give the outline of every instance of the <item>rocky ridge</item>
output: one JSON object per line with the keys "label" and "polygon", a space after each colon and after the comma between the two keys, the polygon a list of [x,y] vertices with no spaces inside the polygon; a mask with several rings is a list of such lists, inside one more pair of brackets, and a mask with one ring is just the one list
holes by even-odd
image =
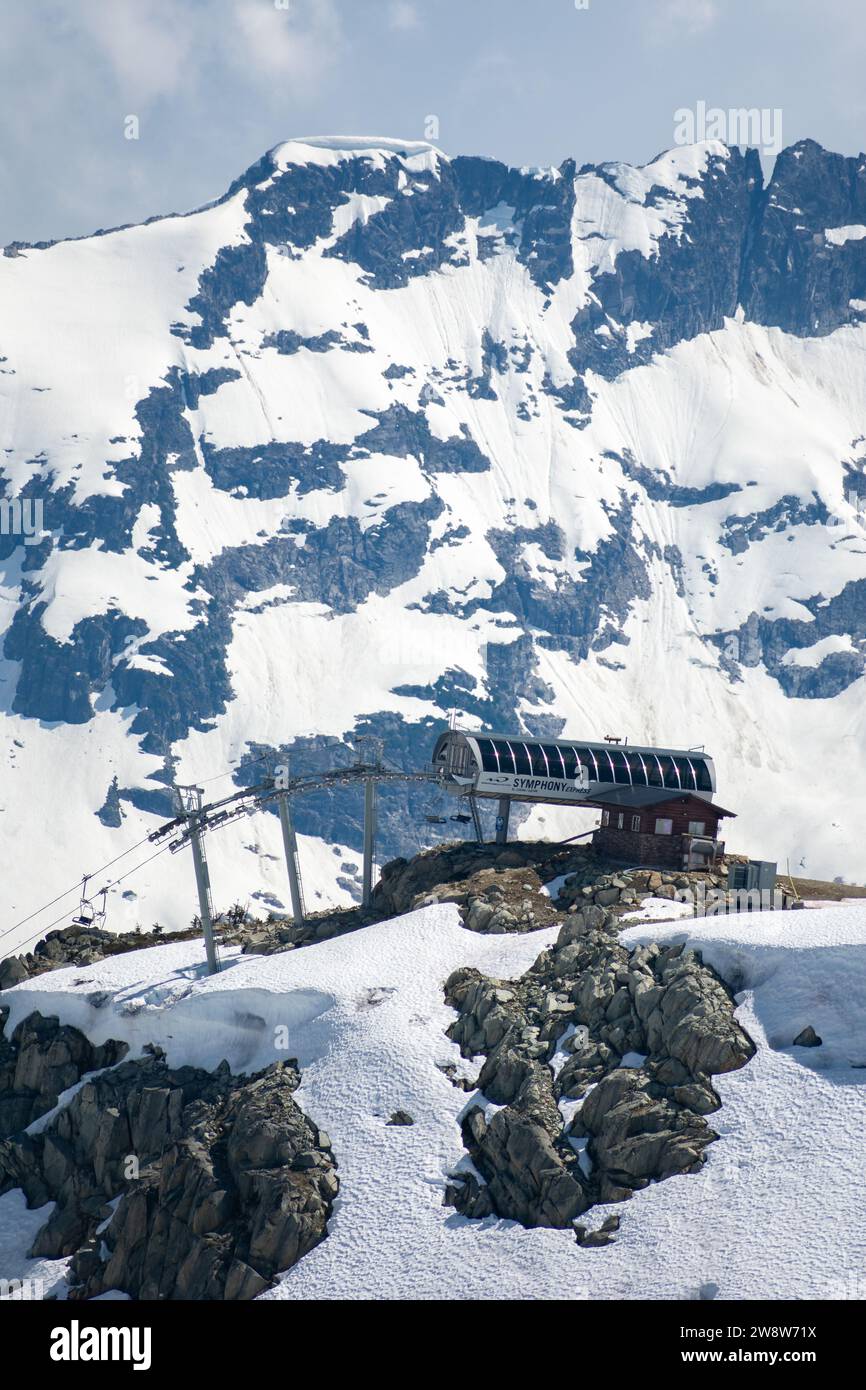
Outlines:
{"label": "rocky ridge", "polygon": [[[695,916],[714,897],[718,912],[735,907],[733,896],[726,891],[727,864],[743,856],[729,856],[716,872],[671,872],[642,868],[625,868],[599,858],[589,846],[572,846],[546,842],[512,841],[505,845],[459,841],[436,846],[408,859],[400,857],[384,864],[370,906],[333,909],[308,914],[300,927],[284,916],[255,917],[241,903],[218,915],[214,922],[219,943],[239,946],[248,954],[272,954],[336,937],[432,902],[455,902],[470,930],[496,932],[531,931],[556,921],[559,913],[594,904],[620,914],[638,909],[647,897],[675,900],[687,892],[694,895]],[[72,965],[84,966],[111,955],[198,937],[202,930],[196,917],[188,930],[167,934],[158,925],[148,932],[113,933],[96,927],[75,925],[49,932],[30,952],[0,960],[0,989],[8,988],[47,971]],[[541,893],[542,886],[558,879],[560,884],[554,898]],[[780,889],[779,906],[787,908],[801,905]]]}
{"label": "rocky ridge", "polygon": [[[463,1119],[463,1137],[475,1171],[454,1175],[445,1199],[471,1218],[497,1214],[531,1226],[566,1227],[595,1204],[623,1201],[651,1182],[700,1169],[707,1145],[718,1137],[704,1118],[721,1106],[711,1076],[744,1066],[754,1053],[754,1044],[735,1020],[732,993],[696,952],[678,946],[640,946],[630,952],[619,942],[611,913],[594,904],[568,915],[555,943],[519,981],[489,980],[474,970],[457,970],[445,984],[445,998],[459,1015],[448,1031],[465,1057],[485,1057],[476,1085],[485,1103],[472,1102]],[[610,1243],[612,1231],[588,1233],[577,1231],[592,1244]]]}
{"label": "rocky ridge", "polygon": [[[54,1260],[71,1254],[68,1297],[81,1300],[118,1288],[138,1299],[242,1300],[252,1298],[323,1239],[338,1180],[329,1138],[306,1118],[292,1097],[301,1080],[295,1061],[277,1062],[253,1076],[233,1076],[226,1061],[211,1072],[191,1067],[169,1068],[158,1048],[140,1060],[121,1061],[127,1045],[111,1041],[94,1050],[81,1032],[34,1012],[6,1039],[2,1031],[9,1010],[0,1010],[0,1067],[10,1090],[0,1110],[0,1194],[21,1187],[31,1209],[55,1203],[29,1253]],[[33,1133],[26,1130],[31,1117],[48,1116],[64,1090],[79,1085],[64,1105]]]}

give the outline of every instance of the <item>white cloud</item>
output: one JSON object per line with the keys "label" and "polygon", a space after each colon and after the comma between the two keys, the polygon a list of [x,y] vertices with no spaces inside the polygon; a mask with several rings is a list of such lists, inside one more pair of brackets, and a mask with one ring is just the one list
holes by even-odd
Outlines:
{"label": "white cloud", "polygon": [[294,0],[287,10],[259,0],[231,0],[231,22],[235,32],[227,39],[227,56],[233,56],[236,62],[248,62],[265,75],[283,77],[304,88],[312,86],[332,62],[339,46],[341,31],[338,13],[332,0]]}
{"label": "white cloud", "polygon": [[647,16],[650,34],[655,40],[663,40],[679,35],[696,36],[710,30],[721,16],[716,0],[656,0],[651,5]]}
{"label": "white cloud", "polygon": [[91,53],[103,62],[122,102],[130,110],[145,108],[153,101],[183,93],[192,94],[222,69],[233,69],[250,81],[282,77],[303,93],[319,80],[340,50],[341,29],[335,0],[291,0],[285,9],[268,0],[209,0],[203,4],[161,0],[80,0],[65,13],[63,23],[42,40],[46,45],[84,41]]}
{"label": "white cloud", "polygon": [[407,0],[394,0],[390,7],[389,22],[391,28],[398,31],[409,31],[417,29],[420,25],[420,17],[416,5]]}
{"label": "white cloud", "polygon": [[77,27],[80,35],[91,43],[98,54],[106,61],[120,91],[132,102],[145,103],[177,91],[194,65],[207,34],[201,10],[176,6],[172,0],[149,0],[145,6],[138,0],[81,0],[67,17],[70,27]]}

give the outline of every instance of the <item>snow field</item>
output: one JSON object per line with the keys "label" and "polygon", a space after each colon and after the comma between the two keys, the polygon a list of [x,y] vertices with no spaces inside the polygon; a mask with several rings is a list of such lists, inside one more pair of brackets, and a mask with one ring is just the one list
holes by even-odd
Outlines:
{"label": "snow field", "polygon": [[[757,1043],[758,1054],[745,1069],[713,1080],[724,1105],[709,1121],[720,1134],[702,1171],[652,1186],[621,1206],[591,1211],[593,1225],[615,1209],[623,1223],[615,1245],[602,1251],[582,1250],[567,1231],[532,1230],[494,1218],[474,1223],[441,1206],[446,1176],[465,1159],[458,1116],[474,1098],[451,1086],[436,1064],[462,1061],[443,1033],[454,1013],[443,1004],[442,983],[457,966],[470,965],[500,979],[520,975],[555,937],[556,928],[524,936],[486,937],[465,931],[453,906],[431,907],[313,947],[266,958],[231,956],[222,974],[207,979],[200,944],[184,943],[120,956],[81,970],[54,971],[5,993],[10,1029],[34,1007],[84,1029],[97,1042],[110,1036],[128,1039],[134,1056],[148,1040],[165,1047],[170,1064],[215,1065],[225,1056],[235,1069],[253,1070],[287,1053],[274,1045],[287,1029],[289,1053],[298,1057],[304,1075],[297,1101],[333,1141],[341,1183],[328,1238],[287,1275],[266,1299],[553,1299],[691,1299],[703,1283],[717,1283],[721,1299],[863,1298],[866,1245],[860,1138],[866,1121],[866,906],[847,905],[800,913],[704,919],[694,924],[637,925],[622,933],[625,944],[686,939],[739,990],[737,1016]],[[31,1267],[23,1256],[34,1225],[14,1193],[0,1200],[0,1225],[10,1266],[26,1275]],[[792,1048],[792,1038],[810,1022],[825,1040],[819,1049]],[[399,1107],[414,1116],[414,1126],[390,1127],[385,1121]],[[111,996],[99,1009],[87,1000],[98,989]]]}

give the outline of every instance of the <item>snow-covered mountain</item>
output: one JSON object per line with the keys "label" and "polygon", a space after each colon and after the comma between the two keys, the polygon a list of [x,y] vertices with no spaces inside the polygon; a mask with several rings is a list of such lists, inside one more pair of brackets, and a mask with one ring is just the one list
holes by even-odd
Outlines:
{"label": "snow-covered mountain", "polygon": [[[268,754],[290,752],[297,770],[351,757],[344,745],[365,731],[382,736],[392,764],[419,768],[452,708],[469,722],[596,739],[607,732],[681,747],[705,743],[715,757],[730,846],[824,875],[866,875],[861,793],[866,771],[866,157],[844,158],[807,141],[783,152],[766,187],[758,158],[712,142],[668,152],[649,165],[522,170],[396,140],[304,139],[276,147],[208,208],[74,241],[8,248],[0,264],[0,442],[6,503],[44,504],[40,536],[0,535],[4,629],[2,680],[5,952],[41,932],[73,899],[9,932],[11,924],[140,840],[171,813],[169,783],[203,781],[214,798],[258,779]],[[297,808],[310,902],[347,898],[357,879],[360,807],[348,790]],[[214,837],[210,868],[218,907],[240,898],[277,906],[286,900],[277,819],[263,815]],[[111,890],[110,925],[184,924],[195,910],[189,863],[166,854]],[[440,833],[423,816],[449,812],[416,789],[382,793],[380,855],[412,851]],[[523,822],[522,834],[576,834],[588,814],[540,809]],[[153,851],[145,843],[94,884],[131,871]]]}

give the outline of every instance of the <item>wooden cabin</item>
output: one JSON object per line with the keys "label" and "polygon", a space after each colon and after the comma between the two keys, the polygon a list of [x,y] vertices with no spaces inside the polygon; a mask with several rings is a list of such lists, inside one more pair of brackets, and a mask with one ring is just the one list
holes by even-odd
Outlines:
{"label": "wooden cabin", "polygon": [[592,797],[593,804],[601,808],[601,823],[592,838],[592,844],[600,855],[618,862],[681,869],[709,867],[724,855],[724,842],[719,837],[719,822],[735,814],[717,804],[691,794],[648,793],[650,788],[618,788],[608,796]]}

